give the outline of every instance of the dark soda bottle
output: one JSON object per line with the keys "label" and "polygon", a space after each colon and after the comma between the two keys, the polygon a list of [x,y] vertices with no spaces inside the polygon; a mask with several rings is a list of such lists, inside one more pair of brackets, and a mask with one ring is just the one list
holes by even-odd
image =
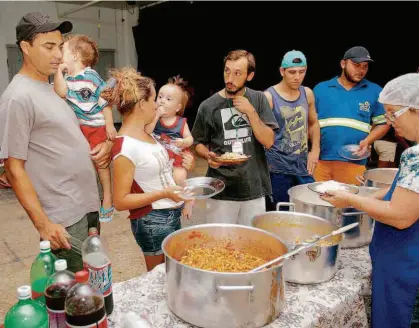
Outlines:
{"label": "dark soda bottle", "polygon": [[108,328],[107,318],[103,296],[100,291],[96,291],[92,289],[88,282],[89,278],[89,273],[84,270],[76,273],[76,284],[68,292],[65,302],[65,315],[67,328],[79,327],[88,328]]}
{"label": "dark soda bottle", "polygon": [[105,300],[105,307],[108,316],[112,313],[114,305],[112,291],[112,270],[107,248],[104,242],[99,235],[97,228],[89,228],[89,237],[82,243],[82,254],[84,267],[89,273],[89,281],[93,289],[101,291]]}
{"label": "dark soda bottle", "polygon": [[55,262],[55,269],[56,273],[51,276],[47,281],[45,292],[46,305],[49,318],[49,328],[66,328],[65,309],[65,299],[69,290],[76,284],[75,275],[71,272],[67,270],[67,261],[62,259]]}

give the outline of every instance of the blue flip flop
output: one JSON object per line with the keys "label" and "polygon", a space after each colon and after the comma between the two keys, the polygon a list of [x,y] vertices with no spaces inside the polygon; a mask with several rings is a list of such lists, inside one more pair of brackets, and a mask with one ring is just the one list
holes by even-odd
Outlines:
{"label": "blue flip flop", "polygon": [[114,208],[113,206],[106,210],[102,207],[100,209],[99,221],[102,222],[108,222],[112,221]]}

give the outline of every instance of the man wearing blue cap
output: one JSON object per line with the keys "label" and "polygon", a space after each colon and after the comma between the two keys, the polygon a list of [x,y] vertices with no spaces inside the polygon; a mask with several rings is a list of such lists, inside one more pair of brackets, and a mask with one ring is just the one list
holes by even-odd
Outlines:
{"label": "man wearing blue cap", "polygon": [[[320,160],[316,168],[314,175],[316,181],[322,181],[335,180],[343,183],[358,184],[357,175],[364,175],[366,160],[363,155],[367,153],[370,146],[378,139],[382,138],[389,130],[390,126],[386,125],[383,106],[378,101],[378,96],[382,89],[380,86],[365,79],[369,67],[369,63],[373,61],[368,51],[363,47],[357,46],[348,50],[341,61],[342,72],[340,76],[318,84],[314,89],[321,132],[321,145]],[[353,144],[359,145],[359,149],[353,154],[343,157],[342,146]]]}
{"label": "man wearing blue cap", "polygon": [[[271,148],[266,150],[266,155],[268,162],[273,192],[272,199],[267,201],[267,209],[273,209],[276,203],[289,201],[288,190],[294,186],[315,181],[312,176],[318,160],[320,149],[320,129],[317,116],[313,91],[309,88],[302,85],[307,69],[307,60],[302,52],[294,50],[286,53],[281,63],[280,72],[282,79],[280,83],[267,89],[265,93],[280,128],[275,131],[275,143]],[[309,153],[308,142],[309,138],[312,146]]]}

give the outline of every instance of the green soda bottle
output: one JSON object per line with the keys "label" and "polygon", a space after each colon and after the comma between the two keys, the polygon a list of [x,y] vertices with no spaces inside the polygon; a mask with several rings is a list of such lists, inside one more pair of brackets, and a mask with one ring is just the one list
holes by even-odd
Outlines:
{"label": "green soda bottle", "polygon": [[51,253],[50,241],[40,241],[40,253],[35,259],[32,264],[30,273],[30,277],[32,293],[32,299],[42,302],[45,306],[45,297],[44,293],[46,286],[47,280],[51,275],[55,273],[54,263],[57,259],[56,256]]}
{"label": "green soda bottle", "polygon": [[10,309],[6,315],[5,320],[5,328],[48,328],[48,314],[45,306],[39,302],[31,299],[31,286],[22,286],[18,288],[18,295],[19,301]]}

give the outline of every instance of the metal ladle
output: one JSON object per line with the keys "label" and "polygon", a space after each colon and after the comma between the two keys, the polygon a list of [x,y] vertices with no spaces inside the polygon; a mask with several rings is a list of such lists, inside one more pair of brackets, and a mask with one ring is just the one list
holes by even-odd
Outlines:
{"label": "metal ladle", "polygon": [[[287,259],[305,249],[312,247],[320,241],[328,238],[335,235],[343,233],[359,225],[359,223],[357,222],[345,226],[330,233],[321,237],[319,236],[314,236],[306,241],[298,247],[298,246],[293,250],[274,259],[268,262],[247,272],[251,273],[259,271],[279,262],[279,261]],[[312,243],[313,238],[316,240]]]}

